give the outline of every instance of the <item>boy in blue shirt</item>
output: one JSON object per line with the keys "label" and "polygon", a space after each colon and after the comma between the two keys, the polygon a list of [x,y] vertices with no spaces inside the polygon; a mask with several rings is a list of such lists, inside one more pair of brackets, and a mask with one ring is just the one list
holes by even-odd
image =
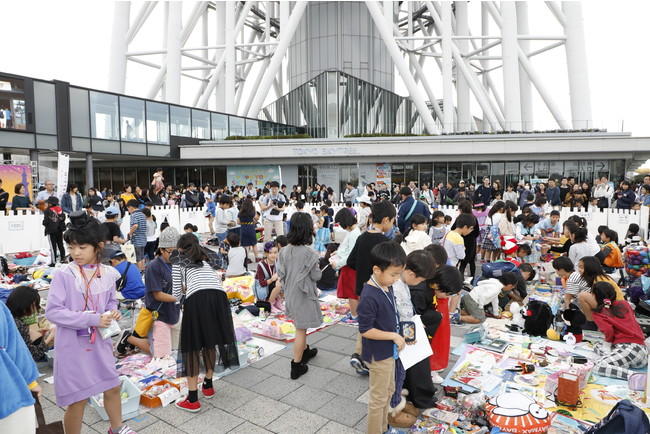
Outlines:
{"label": "boy in blue shirt", "polygon": [[122,275],[123,273],[126,282],[121,292],[122,297],[125,299],[132,300],[144,297],[145,291],[145,286],[142,279],[142,276],[136,264],[133,264],[127,261],[125,254],[121,251],[117,251],[112,254],[110,258],[110,264]]}
{"label": "boy in blue shirt", "polygon": [[559,222],[560,218],[560,211],[554,210],[550,212],[550,216],[543,220],[538,223],[537,227],[540,231],[543,237],[553,236],[553,233],[560,234],[561,232],[561,227]]}
{"label": "boy in blue shirt", "polygon": [[357,311],[358,312],[359,332],[362,337],[362,358],[369,368],[370,384],[370,396],[368,406],[367,433],[385,433],[388,428],[388,416],[391,398],[395,389],[395,354],[405,346],[405,341],[399,332],[399,316],[392,286],[400,277],[406,262],[406,256],[400,245],[392,241],[376,244],[370,252],[370,262],[372,266],[372,274],[369,281],[364,286]]}

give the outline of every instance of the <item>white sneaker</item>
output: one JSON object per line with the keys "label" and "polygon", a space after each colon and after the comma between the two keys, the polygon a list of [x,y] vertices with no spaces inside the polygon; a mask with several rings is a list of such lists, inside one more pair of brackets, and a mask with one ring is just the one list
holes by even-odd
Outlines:
{"label": "white sneaker", "polygon": [[435,384],[441,384],[446,380],[441,376],[440,376],[438,372],[434,371],[433,370],[431,374],[432,382]]}

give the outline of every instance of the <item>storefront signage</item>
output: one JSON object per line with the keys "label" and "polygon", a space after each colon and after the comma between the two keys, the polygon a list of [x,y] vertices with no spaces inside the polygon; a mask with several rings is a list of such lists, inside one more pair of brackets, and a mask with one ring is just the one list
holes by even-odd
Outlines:
{"label": "storefront signage", "polygon": [[579,163],[580,171],[582,172],[586,172],[590,173],[593,172],[594,166],[594,162],[590,160],[591,161],[580,161]]}
{"label": "storefront signage", "polygon": [[354,155],[358,155],[359,151],[357,147],[292,147],[293,154],[297,156],[335,156]]}
{"label": "storefront signage", "polygon": [[377,163],[377,174],[376,178],[377,180],[377,184],[386,184],[391,185],[391,163]]}
{"label": "storefront signage", "polygon": [[255,188],[262,188],[267,181],[281,181],[281,175],[279,171],[279,166],[227,166],[227,179],[228,185],[234,186],[235,185],[246,186],[249,182],[252,183]]}
{"label": "storefront signage", "polygon": [[549,162],[543,161],[539,162],[535,162],[535,172],[538,174],[548,173],[549,169]]}
{"label": "storefront signage", "polygon": [[528,161],[530,162],[521,162],[520,165],[520,174],[523,175],[532,175],[534,172],[535,164],[536,163]]}
{"label": "storefront signage", "polygon": [[608,172],[609,170],[609,160],[596,160],[594,163],[594,167],[597,172]]}

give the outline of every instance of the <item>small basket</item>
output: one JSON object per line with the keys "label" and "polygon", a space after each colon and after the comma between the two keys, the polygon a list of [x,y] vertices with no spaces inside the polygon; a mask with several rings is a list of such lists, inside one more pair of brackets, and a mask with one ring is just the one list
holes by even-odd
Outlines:
{"label": "small basket", "polygon": [[[119,378],[122,384],[120,391],[120,393],[127,392],[129,397],[121,404],[122,412],[122,421],[130,419],[139,415],[139,409],[140,397],[142,393],[138,387],[126,376],[120,376]],[[97,412],[102,420],[106,421],[110,420],[103,405],[101,405],[94,396],[89,398],[90,404]]]}
{"label": "small basket", "polygon": [[145,395],[148,390],[155,386],[161,386],[167,384],[169,384],[174,387],[180,391],[180,387],[177,384],[164,380],[153,383],[149,386],[143,390],[140,399],[140,404],[151,409],[156,408],[162,406],[161,398],[157,397],[152,398]]}

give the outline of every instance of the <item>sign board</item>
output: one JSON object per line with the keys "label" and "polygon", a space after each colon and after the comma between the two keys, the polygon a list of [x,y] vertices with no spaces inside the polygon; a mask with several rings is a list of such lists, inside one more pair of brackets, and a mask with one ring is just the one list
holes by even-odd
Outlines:
{"label": "sign board", "polygon": [[[22,183],[25,187],[25,195],[32,200],[34,199],[32,192],[32,167],[28,165],[15,165],[5,164],[7,165],[0,164],[0,178],[2,182],[4,190],[10,193],[8,198],[11,200],[15,195],[13,194],[15,186]],[[12,202],[7,202],[7,209],[11,209]]]}
{"label": "sign board", "polygon": [[564,162],[560,161],[551,161],[549,165],[549,168],[550,174],[557,174],[564,175]]}
{"label": "sign board", "polygon": [[566,161],[565,160],[564,165],[565,172],[577,172],[579,169],[579,165],[578,161]]}
{"label": "sign board", "polygon": [[377,173],[376,177],[378,186],[380,184],[386,184],[391,185],[391,163],[377,163]]}
{"label": "sign board", "polygon": [[539,175],[539,174],[548,173],[549,169],[549,162],[543,161],[538,161],[540,162],[535,162],[535,173]]}
{"label": "sign board", "polygon": [[24,229],[24,221],[9,221],[8,224],[8,230],[11,231],[23,231]]}
{"label": "sign board", "polygon": [[594,166],[594,162],[590,160],[588,161],[580,161],[579,164],[579,170],[582,172],[586,172],[590,173],[593,172]]}
{"label": "sign board", "polygon": [[609,172],[609,160],[596,160],[594,163],[594,167],[596,172]]}
{"label": "sign board", "polygon": [[533,162],[523,162],[523,160],[520,164],[520,174],[523,175],[532,175],[534,172],[535,167],[535,163]]}
{"label": "sign board", "polygon": [[316,165],[317,171],[317,179],[320,184],[331,188],[337,193],[339,189],[339,169],[338,165]]}
{"label": "sign board", "polygon": [[621,214],[618,214],[618,223],[622,225],[629,225],[630,223],[630,214],[623,213],[619,213]]}
{"label": "sign board", "polygon": [[69,172],[69,155],[61,153],[58,153],[57,183],[57,195],[60,199],[66,191],[68,182]]}
{"label": "sign board", "polygon": [[281,182],[281,174],[277,165],[271,166],[227,166],[227,182],[229,186],[233,186],[237,185],[241,186],[245,186],[250,182],[252,182],[255,188],[262,188],[267,181],[276,181]]}
{"label": "sign board", "polygon": [[530,180],[531,187],[533,185],[544,183],[544,184],[548,183],[548,178],[534,178]]}

